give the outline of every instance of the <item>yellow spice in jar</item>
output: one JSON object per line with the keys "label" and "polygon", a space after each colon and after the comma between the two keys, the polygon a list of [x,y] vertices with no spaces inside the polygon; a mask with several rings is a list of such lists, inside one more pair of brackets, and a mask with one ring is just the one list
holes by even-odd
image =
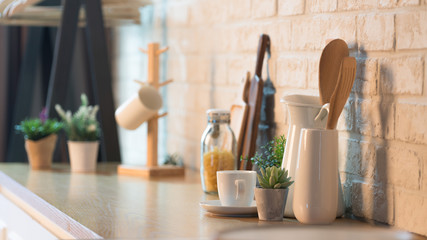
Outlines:
{"label": "yellow spice in jar", "polygon": [[203,158],[203,165],[204,169],[203,172],[204,176],[205,190],[208,192],[217,192],[217,179],[216,172],[223,170],[235,170],[235,160],[234,155],[229,151],[219,150],[216,148],[212,151],[204,153]]}

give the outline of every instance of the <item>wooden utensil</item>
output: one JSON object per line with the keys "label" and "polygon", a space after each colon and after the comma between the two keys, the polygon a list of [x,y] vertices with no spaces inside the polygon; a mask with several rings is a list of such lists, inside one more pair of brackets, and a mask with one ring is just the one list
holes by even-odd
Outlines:
{"label": "wooden utensil", "polygon": [[248,71],[245,78],[243,80],[241,91],[242,95],[240,99],[235,103],[231,107],[230,112],[231,118],[230,125],[235,135],[237,143],[237,157],[242,155],[243,148],[244,132],[245,134],[248,112],[248,101],[250,86],[250,72]]}
{"label": "wooden utensil", "polygon": [[357,67],[356,61],[354,57],[345,57],[342,62],[340,71],[339,76],[338,84],[331,97],[329,114],[327,122],[327,129],[335,129],[337,124],[338,119],[349,96],[355,79],[356,69],[356,65]]}
{"label": "wooden utensil", "polygon": [[340,68],[341,64],[343,58],[349,56],[349,52],[348,47],[346,42],[341,39],[336,39],[329,42],[326,46],[323,51],[320,59],[319,70],[319,86],[320,104],[323,105],[330,102],[331,97],[336,87]]}
{"label": "wooden utensil", "polygon": [[243,146],[243,154],[242,152],[243,161],[241,161],[240,168],[242,170],[252,170],[252,165],[250,159],[255,153],[257,133],[258,131],[258,126],[260,118],[260,113],[262,101],[263,87],[263,81],[261,76],[264,57],[267,48],[270,44],[270,39],[268,35],[262,34],[260,37],[257,54],[255,73],[251,81],[248,103],[249,109]]}

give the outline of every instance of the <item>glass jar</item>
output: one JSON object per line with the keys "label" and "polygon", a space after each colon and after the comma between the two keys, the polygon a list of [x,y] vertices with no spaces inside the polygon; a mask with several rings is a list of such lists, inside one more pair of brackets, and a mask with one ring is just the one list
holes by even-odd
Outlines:
{"label": "glass jar", "polygon": [[229,125],[230,121],[230,112],[226,110],[214,109],[207,110],[208,124],[202,136],[201,143],[201,166],[200,166],[203,191],[207,193],[217,193],[217,179],[216,172],[222,170],[235,170],[237,167],[237,160],[236,156],[237,146],[236,140],[233,132]]}

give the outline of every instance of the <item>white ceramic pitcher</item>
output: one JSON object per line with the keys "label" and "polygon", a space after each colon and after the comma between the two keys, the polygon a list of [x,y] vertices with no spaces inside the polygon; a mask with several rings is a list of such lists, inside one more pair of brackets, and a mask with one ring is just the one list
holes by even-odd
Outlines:
{"label": "white ceramic pitcher", "polygon": [[[325,128],[326,126],[327,118],[329,110],[329,103],[322,106],[320,103],[319,97],[315,96],[299,95],[286,95],[281,100],[281,102],[287,105],[289,122],[289,127],[285,149],[284,155],[281,167],[287,169],[290,177],[295,181],[296,172],[296,168],[298,157],[298,153],[300,138],[300,132],[302,128]],[[285,217],[290,217],[295,218],[293,210],[293,199],[294,183],[289,189],[287,202],[284,214]],[[339,190],[338,208],[337,216],[341,216],[344,211],[341,184],[338,184]]]}

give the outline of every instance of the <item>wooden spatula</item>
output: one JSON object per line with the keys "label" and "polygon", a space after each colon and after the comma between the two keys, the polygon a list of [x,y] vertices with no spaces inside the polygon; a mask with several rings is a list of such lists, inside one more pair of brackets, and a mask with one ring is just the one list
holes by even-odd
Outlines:
{"label": "wooden spatula", "polygon": [[261,77],[264,57],[267,48],[270,44],[270,39],[268,35],[262,34],[260,37],[257,54],[255,73],[251,80],[251,84],[249,94],[248,104],[249,108],[248,117],[247,121],[242,155],[244,161],[241,161],[240,168],[242,170],[252,170],[252,165],[250,159],[255,153],[256,147],[256,141],[258,129],[258,125],[260,120],[260,113],[262,101],[263,87],[263,81]]}
{"label": "wooden spatula", "polygon": [[237,143],[237,152],[239,159],[242,154],[243,148],[243,143],[247,120],[248,110],[248,102],[250,83],[250,75],[249,70],[243,80],[240,93],[242,93],[241,97],[231,106],[230,111],[231,118],[230,125],[235,135]]}
{"label": "wooden spatula", "polygon": [[320,104],[323,105],[330,102],[331,97],[336,87],[341,63],[343,58],[349,56],[349,52],[348,47],[346,42],[341,39],[334,39],[327,44],[323,51],[320,59],[319,68],[319,86]]}
{"label": "wooden spatula", "polygon": [[335,129],[337,124],[338,119],[349,96],[355,79],[356,71],[356,65],[357,67],[356,61],[354,57],[345,57],[342,61],[341,67],[340,71],[337,85],[331,97],[329,114],[327,122],[327,129]]}

